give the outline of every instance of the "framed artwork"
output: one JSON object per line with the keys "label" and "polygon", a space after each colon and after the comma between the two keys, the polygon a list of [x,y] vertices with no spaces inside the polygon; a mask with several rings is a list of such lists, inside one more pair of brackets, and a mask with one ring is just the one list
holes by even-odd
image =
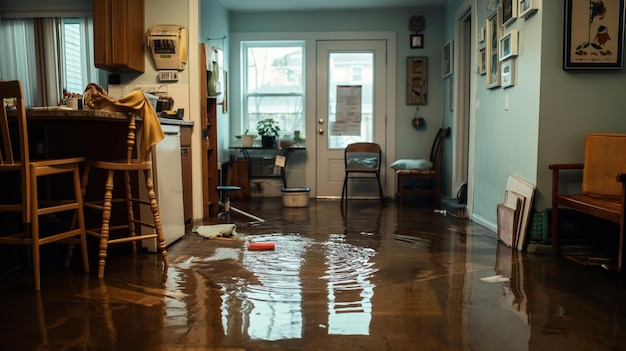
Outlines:
{"label": "framed artwork", "polygon": [[517,10],[518,0],[502,0],[502,24],[503,26],[507,26],[513,22],[517,19]]}
{"label": "framed artwork", "polygon": [[614,0],[590,1],[570,0],[565,0],[564,37],[564,48],[563,69],[567,70],[586,69],[623,69],[623,42],[624,20],[624,0]]}
{"label": "framed artwork", "polygon": [[486,48],[482,48],[479,50],[478,59],[478,72],[481,76],[486,74]]}
{"label": "framed artwork", "polygon": [[537,8],[533,7],[533,0],[517,0],[519,1],[518,6],[518,18],[522,18],[526,19],[537,11]]}
{"label": "framed artwork", "polygon": [[487,18],[486,23],[487,30],[486,41],[486,72],[487,76],[486,85],[488,89],[491,89],[500,86],[500,74],[499,45],[499,40],[501,36],[502,25],[502,12],[501,7],[498,7],[496,11]]}
{"label": "framed artwork", "polygon": [[501,37],[499,45],[500,53],[499,60],[503,61],[509,58],[514,57],[518,55],[518,30],[511,30],[510,32]]}
{"label": "framed artwork", "polygon": [[508,59],[502,63],[501,69],[502,71],[502,88],[505,88],[514,86],[515,72],[515,60],[513,59]]}
{"label": "framed artwork", "polygon": [[427,57],[407,57],[407,94],[406,101],[407,105],[423,105],[427,104],[427,81],[428,61]]}
{"label": "framed artwork", "polygon": [[421,34],[413,34],[415,35],[410,35],[410,48],[412,49],[419,48],[423,48],[424,46],[423,39],[423,35]]}
{"label": "framed artwork", "polygon": [[442,52],[442,74],[444,78],[452,75],[453,71],[453,40],[449,40],[443,47]]}

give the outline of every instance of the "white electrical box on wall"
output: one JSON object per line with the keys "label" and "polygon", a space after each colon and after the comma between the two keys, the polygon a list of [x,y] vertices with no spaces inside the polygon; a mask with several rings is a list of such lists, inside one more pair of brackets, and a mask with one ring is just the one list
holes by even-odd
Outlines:
{"label": "white electrical box on wall", "polygon": [[147,32],[147,44],[153,57],[153,61],[157,70],[183,70],[187,60],[187,29],[179,25],[152,25]]}
{"label": "white electrical box on wall", "polygon": [[162,70],[164,71],[159,71],[159,81],[163,82],[167,82],[178,81],[178,71],[174,70]]}

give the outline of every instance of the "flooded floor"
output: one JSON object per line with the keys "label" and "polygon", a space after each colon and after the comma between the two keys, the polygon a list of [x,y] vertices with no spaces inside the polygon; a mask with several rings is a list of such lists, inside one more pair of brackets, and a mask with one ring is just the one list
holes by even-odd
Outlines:
{"label": "flooded floor", "polygon": [[[603,274],[598,266],[585,265],[547,254],[519,253],[499,244],[493,232],[469,221],[435,213],[428,209],[412,206],[398,207],[392,201],[382,206],[376,201],[351,201],[344,216],[338,201],[312,201],[307,208],[283,208],[280,198],[264,198],[234,204],[265,220],[263,225],[250,226],[243,223],[249,219],[234,212],[230,220],[237,223],[238,240],[207,239],[191,231],[168,248],[170,266],[164,270],[158,254],[142,252],[135,256],[122,245],[110,248],[104,280],[97,279],[95,247],[90,249],[92,273],[82,274],[77,253],[70,270],[63,267],[64,255],[49,251],[42,272],[42,291],[33,292],[30,271],[16,267],[3,271],[0,283],[0,309],[3,320],[0,336],[2,350],[404,350],[625,350],[626,344],[626,292],[624,284]],[[272,243],[273,250],[248,250],[249,243]]]}

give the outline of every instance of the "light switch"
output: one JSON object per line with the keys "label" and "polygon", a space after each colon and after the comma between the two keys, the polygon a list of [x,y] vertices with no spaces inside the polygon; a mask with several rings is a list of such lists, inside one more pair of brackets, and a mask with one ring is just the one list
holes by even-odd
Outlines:
{"label": "light switch", "polygon": [[509,110],[510,106],[510,96],[509,94],[505,94],[504,103],[504,110],[507,111]]}

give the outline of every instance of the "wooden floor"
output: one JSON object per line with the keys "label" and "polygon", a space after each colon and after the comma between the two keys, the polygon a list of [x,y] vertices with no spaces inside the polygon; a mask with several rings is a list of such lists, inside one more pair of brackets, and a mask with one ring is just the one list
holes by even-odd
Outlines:
{"label": "wooden floor", "polygon": [[[32,277],[18,251],[2,248],[0,307],[4,321],[0,331],[1,349],[16,350],[386,350],[626,350],[626,291],[621,281],[604,276],[600,267],[546,254],[519,253],[499,244],[493,232],[465,219],[444,215],[413,203],[400,208],[394,203],[351,199],[344,214],[338,201],[310,201],[308,208],[283,208],[280,198],[254,198],[248,201],[233,201],[235,207],[264,220],[263,224],[250,226],[251,219],[234,211],[230,220],[236,224],[237,239],[208,240],[191,231],[168,248],[170,266],[165,270],[157,254],[141,252],[134,257],[124,245],[110,250],[104,279],[98,280],[94,268],[90,274],[81,273],[78,250],[69,269],[63,268],[64,247],[52,247],[42,252],[47,261],[42,271],[42,289],[40,293],[32,291]],[[249,242],[272,242],[275,249],[263,251],[248,250]],[[92,268],[96,266],[97,243],[90,242]],[[194,225],[214,225],[218,221]]]}

